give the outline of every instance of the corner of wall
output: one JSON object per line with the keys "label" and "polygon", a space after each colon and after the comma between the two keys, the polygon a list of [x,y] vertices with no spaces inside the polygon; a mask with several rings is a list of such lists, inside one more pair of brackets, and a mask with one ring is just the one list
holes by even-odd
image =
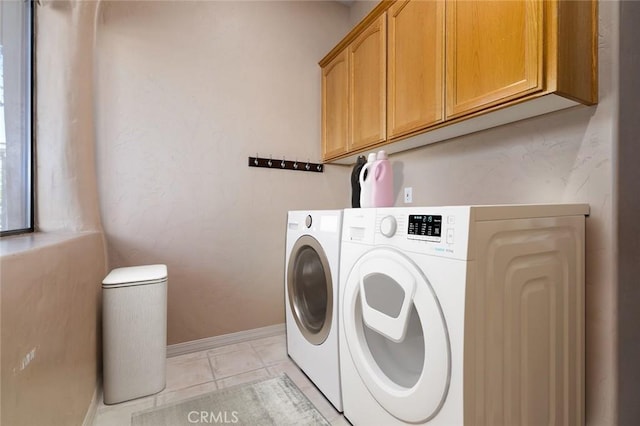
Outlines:
{"label": "corner of wall", "polygon": [[89,232],[76,235],[57,242],[2,257],[2,297],[0,301],[2,316],[0,327],[2,354],[0,374],[1,424],[13,425],[54,424],[80,424],[87,413],[99,379],[100,345],[100,312],[101,284],[106,268],[102,232]]}

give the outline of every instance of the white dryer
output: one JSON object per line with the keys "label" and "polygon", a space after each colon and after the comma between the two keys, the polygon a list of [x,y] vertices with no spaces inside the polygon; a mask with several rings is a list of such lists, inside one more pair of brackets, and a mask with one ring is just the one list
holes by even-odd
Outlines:
{"label": "white dryer", "polygon": [[584,232],[588,205],[532,205],[528,206],[476,206],[358,209],[345,210],[342,235],[340,295],[340,360],[344,414],[356,426],[407,424],[449,425],[584,424]]}
{"label": "white dryer", "polygon": [[338,340],[339,259],[341,240],[343,210],[328,210],[326,211],[290,211],[288,215],[286,245],[285,280],[285,296],[287,351],[289,355],[333,405],[337,410],[342,411],[342,399],[340,383]]}

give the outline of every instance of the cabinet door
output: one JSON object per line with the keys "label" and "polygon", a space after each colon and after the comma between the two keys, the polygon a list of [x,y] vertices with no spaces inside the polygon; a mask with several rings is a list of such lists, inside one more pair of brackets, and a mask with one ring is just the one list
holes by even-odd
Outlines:
{"label": "cabinet door", "polygon": [[444,1],[405,0],[396,2],[388,11],[388,136],[391,138],[422,129],[444,120],[444,84],[443,80],[444,60]]}
{"label": "cabinet door", "polygon": [[322,141],[323,159],[328,159],[336,157],[347,152],[348,148],[348,103],[349,92],[348,87],[349,73],[347,49],[346,49],[322,69]]}
{"label": "cabinet door", "polygon": [[351,150],[355,150],[382,142],[386,139],[386,18],[386,14],[383,14],[359,35],[349,46],[350,76],[349,80],[350,94],[350,108]]}
{"label": "cabinet door", "polygon": [[543,1],[537,0],[489,1],[449,0],[446,5],[446,64],[447,118],[456,117],[517,98],[542,89],[542,74],[543,34],[542,13]]}

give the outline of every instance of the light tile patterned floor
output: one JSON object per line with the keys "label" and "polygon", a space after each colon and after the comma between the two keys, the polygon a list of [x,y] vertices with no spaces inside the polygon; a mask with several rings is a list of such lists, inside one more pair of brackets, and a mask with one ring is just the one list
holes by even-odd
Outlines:
{"label": "light tile patterned floor", "polygon": [[170,358],[167,359],[167,386],[163,391],[155,395],[115,405],[105,405],[100,400],[95,417],[94,426],[129,426],[132,413],[206,393],[214,390],[278,375],[285,372],[332,425],[349,425],[348,421],[339,413],[287,355],[285,334],[264,338]]}

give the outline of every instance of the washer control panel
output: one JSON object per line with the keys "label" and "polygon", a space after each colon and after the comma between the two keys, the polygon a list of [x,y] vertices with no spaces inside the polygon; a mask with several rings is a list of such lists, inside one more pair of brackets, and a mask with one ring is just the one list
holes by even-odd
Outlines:
{"label": "washer control panel", "polygon": [[442,215],[416,215],[410,214],[408,217],[408,223],[407,238],[412,239],[435,242],[441,242],[442,226]]}
{"label": "washer control panel", "polygon": [[[393,246],[405,250],[461,259],[467,258],[469,221],[469,208],[461,207],[407,207],[405,208],[377,208],[375,214],[374,243]],[[366,209],[361,209],[363,214]]]}

